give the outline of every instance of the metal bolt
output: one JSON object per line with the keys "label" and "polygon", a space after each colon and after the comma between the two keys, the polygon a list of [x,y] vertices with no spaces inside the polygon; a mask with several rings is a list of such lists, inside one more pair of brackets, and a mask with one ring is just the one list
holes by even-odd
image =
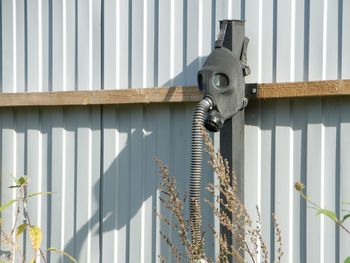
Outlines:
{"label": "metal bolt", "polygon": [[251,94],[255,94],[257,91],[256,87],[255,89],[254,87],[251,92],[253,93]]}

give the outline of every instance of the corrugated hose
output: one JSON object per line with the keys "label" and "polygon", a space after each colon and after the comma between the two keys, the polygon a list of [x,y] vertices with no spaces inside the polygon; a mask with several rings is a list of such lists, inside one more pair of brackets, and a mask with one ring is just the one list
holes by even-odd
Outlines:
{"label": "corrugated hose", "polygon": [[192,241],[193,243],[202,241],[201,206],[201,176],[203,145],[203,138],[201,132],[201,127],[203,126],[206,115],[210,108],[214,107],[214,103],[210,97],[204,97],[197,105],[194,111],[193,117],[192,128],[192,136],[191,159],[191,165],[190,188],[190,217],[192,221]]}

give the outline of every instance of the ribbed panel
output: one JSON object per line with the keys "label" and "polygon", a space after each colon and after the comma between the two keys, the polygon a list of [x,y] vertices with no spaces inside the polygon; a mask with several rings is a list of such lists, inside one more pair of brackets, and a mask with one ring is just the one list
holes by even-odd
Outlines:
{"label": "ribbed panel", "polygon": [[288,262],[311,262],[315,260],[322,262],[342,262],[349,255],[345,244],[349,244],[350,238],[336,229],[333,222],[322,216],[317,216],[314,210],[307,207],[294,189],[294,183],[300,181],[306,185],[306,194],[322,207],[336,212],[338,216],[343,216],[345,205],[341,202],[349,199],[350,197],[345,185],[348,181],[348,166],[345,161],[350,144],[347,137],[349,106],[350,100],[346,98],[333,98],[331,99],[308,99],[267,101],[259,103],[252,103],[246,113],[245,153],[246,161],[246,170],[245,199],[251,213],[255,213],[255,204],[259,205],[262,212],[263,224],[263,232],[268,242],[273,245],[273,236],[271,214],[275,212],[282,229],[284,249],[284,259]]}
{"label": "ribbed panel", "polygon": [[[211,50],[218,31],[218,20],[229,18],[246,20],[246,34],[250,39],[247,58],[253,73],[246,80],[252,82],[294,81],[350,78],[350,1],[254,0],[201,0],[197,1],[181,0],[104,0],[18,1],[2,0],[0,6],[1,33],[0,54],[0,87],[3,92],[115,89],[178,85],[195,85],[197,71]],[[37,197],[30,208],[33,219],[45,229],[44,243],[75,255],[82,262],[154,262],[159,254],[167,256],[171,253],[158,234],[160,229],[172,236],[171,232],[154,217],[153,208],[160,209],[157,170],[152,157],[159,156],[177,177],[181,189],[187,189],[188,185],[192,112],[194,108],[193,104],[130,106],[117,107],[0,109],[1,145],[1,201],[13,198],[10,175],[30,175],[32,191],[54,191],[53,197]],[[282,227],[285,251],[284,260],[288,262],[338,262],[345,258],[350,241],[342,231],[338,232],[327,219],[316,216],[299,199],[292,187],[295,180],[306,182],[308,192],[314,199],[330,209],[341,212],[340,201],[349,201],[348,190],[350,168],[348,164],[350,123],[348,99],[328,99],[283,100],[249,103],[245,135],[246,162],[245,197],[249,209],[254,212],[256,204],[261,205],[264,237],[273,245],[270,213],[275,211]],[[209,207],[203,204],[204,226],[213,221]],[[204,164],[204,183],[211,179],[210,169]],[[8,210],[1,217],[10,219],[14,211]],[[55,263],[59,256],[51,256],[51,261]],[[207,249],[213,251],[210,239]],[[28,246],[28,257],[32,253]]]}
{"label": "ribbed panel", "polygon": [[252,73],[247,82],[259,82],[330,79],[345,78],[348,74],[346,56],[349,52],[348,15],[349,4],[345,1],[334,1],[324,0],[320,2],[293,0],[280,3],[274,0],[224,1],[212,1],[206,0],[194,1],[160,1],[156,0],[136,1],[91,0],[87,1],[3,1],[1,6],[2,42],[1,70],[2,74],[2,90],[9,92],[24,91],[114,89],[133,87],[149,87],[167,85],[191,85],[196,83],[196,72],[212,49],[218,28],[218,20],[226,18],[246,19],[246,35],[250,38],[249,53],[249,63]]}

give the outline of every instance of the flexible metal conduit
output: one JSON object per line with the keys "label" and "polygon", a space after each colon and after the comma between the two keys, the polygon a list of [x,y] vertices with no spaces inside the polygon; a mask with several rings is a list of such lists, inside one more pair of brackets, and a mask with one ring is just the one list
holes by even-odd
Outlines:
{"label": "flexible metal conduit", "polygon": [[201,213],[201,172],[202,162],[203,142],[203,138],[201,132],[201,127],[203,124],[208,110],[214,106],[212,99],[206,96],[203,100],[198,103],[194,111],[192,126],[192,136],[191,159],[191,166],[190,189],[190,217],[193,223],[192,228],[192,242],[200,242],[202,236]]}

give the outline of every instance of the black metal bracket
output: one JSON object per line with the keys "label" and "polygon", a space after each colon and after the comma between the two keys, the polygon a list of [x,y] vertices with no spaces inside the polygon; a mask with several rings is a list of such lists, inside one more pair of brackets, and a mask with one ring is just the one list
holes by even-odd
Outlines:
{"label": "black metal bracket", "polygon": [[256,83],[250,83],[245,85],[245,97],[248,99],[257,99],[258,97],[258,84]]}

